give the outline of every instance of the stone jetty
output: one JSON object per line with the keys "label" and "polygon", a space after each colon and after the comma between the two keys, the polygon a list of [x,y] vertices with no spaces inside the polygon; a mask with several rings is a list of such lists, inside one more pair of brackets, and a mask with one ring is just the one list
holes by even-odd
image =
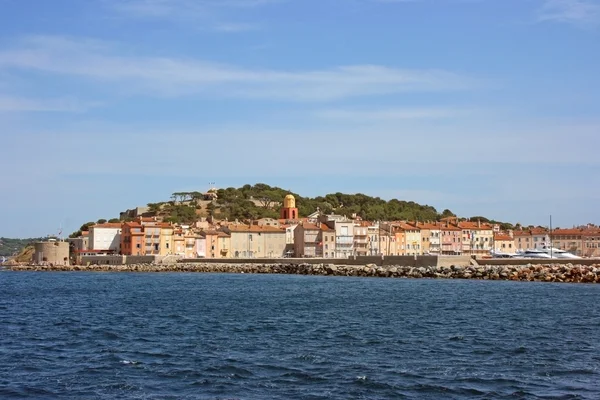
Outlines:
{"label": "stone jetty", "polygon": [[323,264],[295,263],[274,263],[270,264],[252,263],[239,264],[217,263],[190,263],[111,265],[67,266],[46,266],[16,265],[5,268],[14,271],[79,271],[102,272],[189,272],[212,273],[282,274],[369,277],[410,278],[498,280],[548,282],[600,283],[600,260],[599,263],[590,265],[558,264],[495,265],[447,266],[414,267],[404,266],[377,266],[373,263],[362,266]]}

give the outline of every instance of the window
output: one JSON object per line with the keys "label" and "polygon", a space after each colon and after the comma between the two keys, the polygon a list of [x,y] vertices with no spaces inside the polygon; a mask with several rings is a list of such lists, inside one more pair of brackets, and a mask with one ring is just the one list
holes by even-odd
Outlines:
{"label": "window", "polygon": [[140,243],[137,243],[136,245],[136,249],[137,247],[138,249],[142,247],[141,246]]}

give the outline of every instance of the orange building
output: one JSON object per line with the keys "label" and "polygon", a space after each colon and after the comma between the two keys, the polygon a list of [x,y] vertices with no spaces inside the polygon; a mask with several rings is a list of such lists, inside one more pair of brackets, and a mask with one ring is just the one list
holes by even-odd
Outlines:
{"label": "orange building", "polygon": [[138,222],[126,222],[122,224],[121,239],[121,254],[126,255],[145,255],[144,240],[144,230],[142,225]]}

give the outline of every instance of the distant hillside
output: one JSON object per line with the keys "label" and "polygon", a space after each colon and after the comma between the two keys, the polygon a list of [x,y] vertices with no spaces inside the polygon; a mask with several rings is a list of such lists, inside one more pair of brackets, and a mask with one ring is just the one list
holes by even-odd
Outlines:
{"label": "distant hillside", "polygon": [[8,238],[0,237],[0,256],[12,256],[20,252],[29,244],[36,241],[43,240],[40,238],[32,238],[22,239]]}
{"label": "distant hillside", "polygon": [[267,217],[278,218],[282,200],[288,194],[293,194],[296,199],[296,203],[300,216],[306,216],[314,212],[318,209],[325,213],[335,213],[350,217],[355,214],[365,220],[405,220],[434,221],[446,216],[454,216],[450,210],[445,210],[440,213],[433,206],[419,204],[412,201],[394,199],[387,201],[377,197],[373,197],[363,194],[351,194],[335,193],[314,197],[305,197],[278,187],[274,187],[261,183],[253,185],[245,185],[239,188],[232,188],[220,189],[216,191],[218,199],[214,201],[207,201],[198,197],[198,192],[183,193],[179,192],[172,195],[172,201],[148,204],[150,213],[162,217],[165,221],[180,223],[190,223],[201,217],[213,216],[220,219],[237,220],[257,219]]}

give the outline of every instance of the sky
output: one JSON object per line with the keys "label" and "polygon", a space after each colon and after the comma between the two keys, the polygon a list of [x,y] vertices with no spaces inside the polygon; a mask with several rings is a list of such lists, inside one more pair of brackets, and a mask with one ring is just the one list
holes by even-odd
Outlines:
{"label": "sky", "polygon": [[120,211],[168,199],[173,192],[207,190],[211,181],[221,188],[266,182],[310,197],[340,192],[410,200],[468,217],[478,215],[514,223],[548,225],[550,214],[556,227],[600,222],[597,204],[600,199],[600,0],[31,0],[0,0],[0,237],[29,237],[72,232],[85,222],[118,217]]}

